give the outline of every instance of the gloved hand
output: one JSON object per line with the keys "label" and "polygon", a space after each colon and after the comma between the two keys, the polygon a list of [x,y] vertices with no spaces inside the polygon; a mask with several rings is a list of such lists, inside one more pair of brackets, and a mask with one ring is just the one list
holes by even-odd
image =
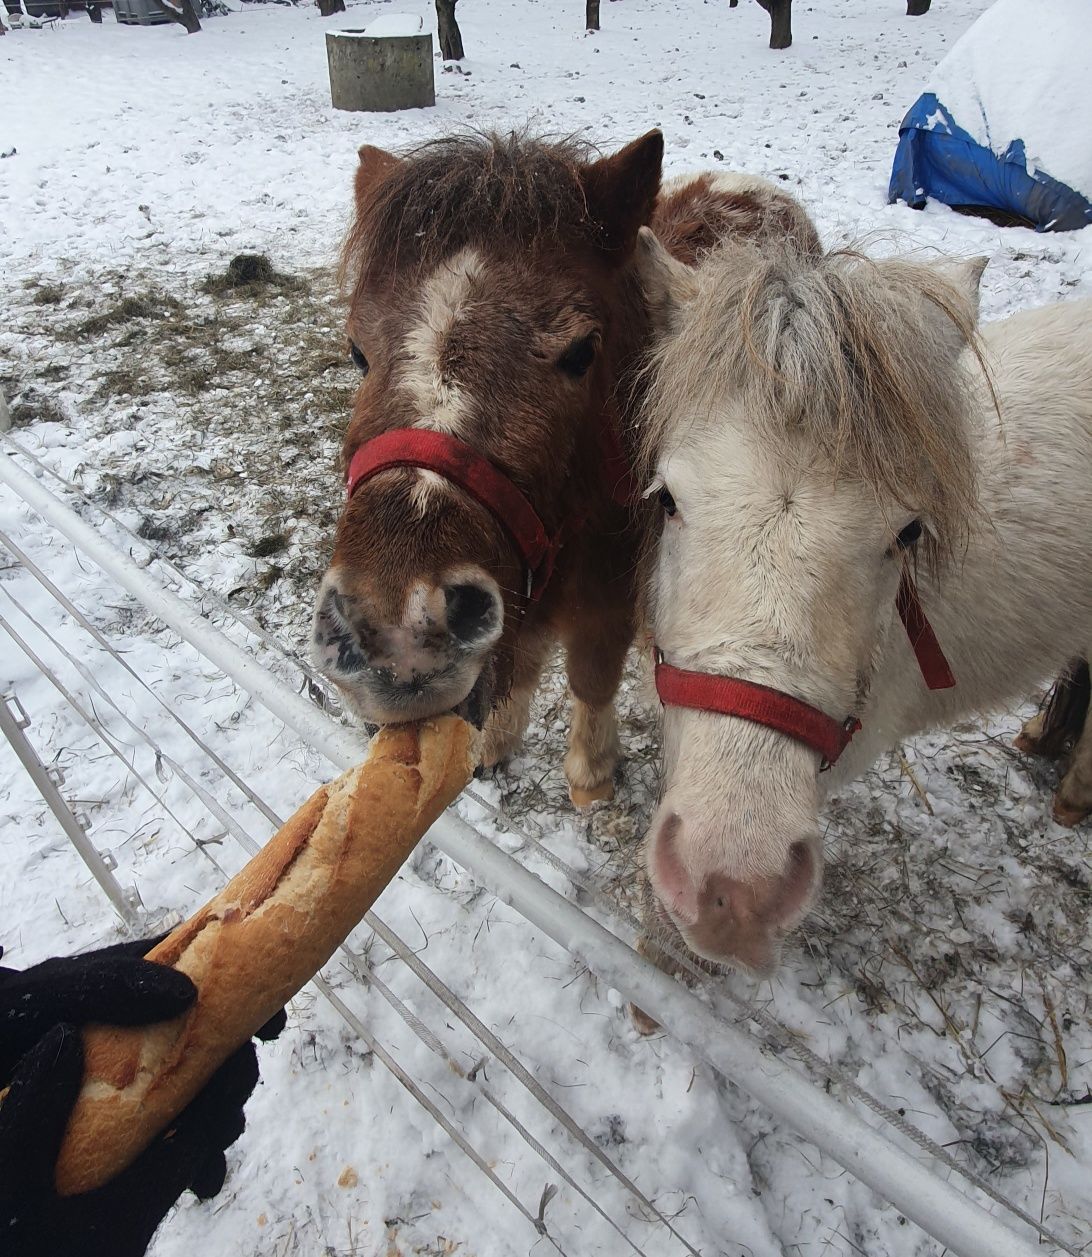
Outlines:
{"label": "gloved hand", "polygon": [[[217,1194],[227,1173],[224,1152],[244,1129],[243,1106],[259,1079],[254,1043],[246,1043],[219,1069],[202,1092],[126,1171],[98,1190],[71,1197],[56,1196],[53,1171],[67,1121],[83,1080],[83,1049],[78,1027],[90,1022],[137,1026],[179,1016],[196,998],[196,988],[184,974],[140,959],[159,940],[149,939],[76,957],[51,959],[23,972],[0,968],[0,1087],[11,1085],[0,1107],[0,1252],[11,1257],[141,1257],[164,1215],[187,1187],[203,1200]],[[283,1009],[257,1033],[264,1040],[274,1039],[286,1023]]]}

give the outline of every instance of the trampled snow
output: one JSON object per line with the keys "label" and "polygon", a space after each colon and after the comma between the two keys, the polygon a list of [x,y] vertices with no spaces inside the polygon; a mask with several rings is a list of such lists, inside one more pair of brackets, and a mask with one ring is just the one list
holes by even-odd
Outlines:
{"label": "trampled snow", "polygon": [[[92,26],[84,16],[0,38],[0,377],[23,445],[146,538],[139,544],[86,506],[107,535],[145,564],[152,549],[303,652],[312,593],[340,501],[336,440],[353,383],[330,279],[361,142],[400,147],[470,126],[585,133],[609,148],[660,125],[671,175],[705,167],[745,170],[779,180],[812,211],[827,244],[988,256],[983,317],[1092,292],[1087,242],[999,228],[931,204],[922,214],[885,203],[888,171],[904,109],[986,0],[936,0],[928,17],[905,18],[902,0],[795,4],[793,49],[770,53],[767,18],[756,3],[632,0],[602,6],[600,33],[584,34],[584,5],[542,0],[466,0],[458,9],[469,59],[437,76],[437,107],[375,117],[331,109],[323,33],[390,15],[381,3],[357,4],[326,22],[311,7],[247,6],[189,38],[177,27]],[[1090,859],[1087,832],[1059,830],[1048,818],[1055,771],[1010,753],[1018,711],[912,741],[829,806],[827,891],[774,984],[710,977],[702,998],[752,993],[805,1043],[918,1125],[1007,1196],[1075,1243],[1087,1240],[1092,1210]],[[940,1257],[941,1248],[667,1036],[638,1037],[621,998],[426,844],[381,899],[378,913],[498,1036],[697,1251],[709,1257]],[[634,1250],[482,1096],[424,1044],[382,998],[335,959],[325,976],[531,1216],[519,1213],[334,1011],[310,990],[293,1001],[285,1034],[260,1052],[262,1076],[222,1194],[208,1205],[185,1199],[156,1237],[152,1255],[509,1257],[516,1253],[609,1257]],[[0,571],[0,613],[114,738],[122,763],[15,645],[4,644],[0,680],[30,712],[32,744],[67,775],[62,789],[151,909],[193,910],[246,858],[177,771],[190,773],[258,840],[272,828],[142,685],[107,657],[22,567]],[[130,601],[5,491],[0,525],[119,648],[141,679],[282,816],[298,805],[332,768]],[[568,807],[561,768],[567,713],[563,682],[555,667],[537,704],[526,751],[480,791],[517,824],[466,798],[461,812],[561,892],[602,913],[515,830],[525,828],[622,906],[633,907],[638,845],[656,790],[656,718],[632,669],[621,697],[626,770],[615,802],[582,817]],[[119,925],[11,753],[0,746],[0,939],[13,966],[119,938]],[[647,1255],[686,1251],[362,925],[350,941],[468,1074],[473,1072]],[[242,251],[264,251],[292,281],[252,297],[207,293],[199,282]],[[307,679],[210,604],[213,619],[297,687]],[[114,697],[154,745],[134,732],[47,637],[46,630]],[[434,29],[431,3],[394,0]]]}

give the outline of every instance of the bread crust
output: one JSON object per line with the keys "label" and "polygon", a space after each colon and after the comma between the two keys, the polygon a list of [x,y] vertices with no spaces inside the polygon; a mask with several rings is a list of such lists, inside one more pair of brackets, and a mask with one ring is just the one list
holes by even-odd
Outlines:
{"label": "bread crust", "polygon": [[147,958],[185,972],[199,989],[196,1002],[181,1018],[144,1028],[89,1026],[84,1031],[85,1070],[83,1086],[71,1116],[56,1167],[56,1188],[62,1197],[95,1189],[126,1168],[201,1090],[218,1067],[316,973],[364,915],[425,832],[468,783],[479,757],[479,734],[459,717],[445,716],[418,724],[383,727],[373,740],[366,761],[315,793],[225,888],[149,953]]}

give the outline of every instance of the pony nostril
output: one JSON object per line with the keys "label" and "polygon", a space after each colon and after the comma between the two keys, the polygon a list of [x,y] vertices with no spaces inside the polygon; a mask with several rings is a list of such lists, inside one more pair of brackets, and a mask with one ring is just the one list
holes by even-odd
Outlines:
{"label": "pony nostril", "polygon": [[367,628],[358,621],[354,624],[353,603],[332,586],[328,586],[320,597],[316,609],[312,631],[314,656],[320,668],[343,676],[361,673],[367,666],[363,643],[367,635]]}
{"label": "pony nostril", "polygon": [[445,588],[447,625],[450,635],[465,644],[471,644],[496,630],[500,620],[496,597],[491,591],[476,584],[458,584]]}

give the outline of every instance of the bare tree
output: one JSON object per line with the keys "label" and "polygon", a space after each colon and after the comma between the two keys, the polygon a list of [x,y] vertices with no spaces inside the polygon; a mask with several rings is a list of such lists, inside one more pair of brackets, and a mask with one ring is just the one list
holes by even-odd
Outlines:
{"label": "bare tree", "polygon": [[792,44],[791,21],[791,6],[792,0],[758,0],[759,4],[770,14],[771,22],[771,29],[770,48],[777,50],[788,48]]}
{"label": "bare tree", "polygon": [[458,61],[464,59],[464,51],[461,34],[456,18],[455,10],[458,0],[435,0],[438,22],[438,34],[442,58],[446,61]]}
{"label": "bare tree", "polygon": [[336,13],[345,11],[345,5],[344,0],[315,0],[321,17],[329,17]]}
{"label": "bare tree", "polygon": [[173,20],[183,25],[188,34],[200,32],[201,27],[197,12],[191,0],[160,0],[164,8]]}
{"label": "bare tree", "polygon": [[589,31],[598,31],[600,28],[600,0],[586,0],[586,29]]}
{"label": "bare tree", "polygon": [[907,15],[912,16],[918,16],[926,14],[930,10],[931,0],[907,0]]}

